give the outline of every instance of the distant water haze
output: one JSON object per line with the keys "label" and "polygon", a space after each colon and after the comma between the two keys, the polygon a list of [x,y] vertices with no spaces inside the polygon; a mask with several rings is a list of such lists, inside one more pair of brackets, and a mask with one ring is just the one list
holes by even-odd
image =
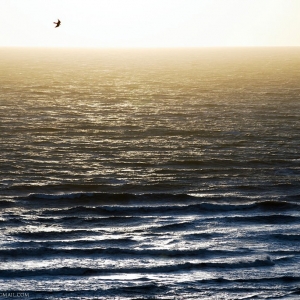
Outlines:
{"label": "distant water haze", "polygon": [[237,184],[272,185],[275,180],[286,184],[290,177],[277,177],[276,172],[281,170],[282,164],[286,167],[297,157],[299,142],[299,63],[299,48],[253,49],[233,49],[149,50],[109,50],[1,49],[1,90],[2,164],[3,192],[9,193],[17,187],[20,192],[34,191],[50,186],[55,190],[64,190],[64,183],[73,191],[90,190],[103,191],[102,184],[108,189],[123,189],[133,185],[133,191],[150,191],[157,186],[159,190],[182,192],[214,188],[223,185],[225,189]]}

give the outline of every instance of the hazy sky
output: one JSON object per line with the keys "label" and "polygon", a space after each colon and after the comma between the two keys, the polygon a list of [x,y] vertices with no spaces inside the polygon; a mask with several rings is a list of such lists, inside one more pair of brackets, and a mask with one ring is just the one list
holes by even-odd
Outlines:
{"label": "hazy sky", "polygon": [[[190,47],[213,46],[300,46],[300,0],[0,0],[0,46],[22,46],[113,47]],[[59,18],[62,22],[61,27],[54,29],[54,22]]]}

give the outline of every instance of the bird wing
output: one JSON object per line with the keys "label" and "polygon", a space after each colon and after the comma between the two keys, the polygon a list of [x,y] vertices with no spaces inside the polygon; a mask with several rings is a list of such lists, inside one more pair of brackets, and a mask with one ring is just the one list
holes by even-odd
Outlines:
{"label": "bird wing", "polygon": [[52,23],[56,24],[55,28],[60,26],[61,22],[58,18],[58,20],[59,21],[55,22]]}

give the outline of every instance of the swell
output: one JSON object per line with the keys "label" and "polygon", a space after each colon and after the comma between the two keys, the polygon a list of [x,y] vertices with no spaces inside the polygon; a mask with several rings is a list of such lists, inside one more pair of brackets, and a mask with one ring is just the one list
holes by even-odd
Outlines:
{"label": "swell", "polygon": [[[63,225],[67,226],[68,225],[72,227],[76,226],[77,227],[79,226],[84,228],[86,227],[90,228],[90,226],[112,226],[117,224],[120,225],[124,224],[125,225],[129,225],[143,223],[147,221],[147,217],[133,216],[92,216],[84,214],[82,215],[75,216],[47,217],[35,217],[35,221],[41,224],[54,225]],[[7,222],[9,223],[9,219]]]}
{"label": "swell", "polygon": [[300,241],[300,234],[285,234],[275,233],[277,234],[272,234],[271,237],[272,237],[279,240],[288,241],[296,241],[296,242]]}
{"label": "swell", "polygon": [[0,208],[8,208],[12,207],[16,205],[16,202],[11,200],[0,200]]}
{"label": "swell", "polygon": [[282,224],[299,222],[300,220],[300,216],[294,216],[279,214],[271,214],[273,215],[268,215],[248,216],[243,216],[225,217],[224,219],[228,222],[237,222],[246,223],[265,224],[263,223],[272,224]]}
{"label": "swell", "polygon": [[57,231],[55,230],[41,231],[15,232],[10,235],[15,236],[24,239],[28,239],[32,240],[33,239],[37,240],[42,239],[40,240],[65,239],[73,239],[79,237],[90,236],[99,235],[103,233],[103,231],[88,230],[82,229],[72,229],[64,230],[65,229]]}
{"label": "swell", "polygon": [[100,193],[90,192],[84,193],[81,192],[77,193],[52,194],[30,194],[25,197],[21,197],[18,199],[31,201],[38,200],[76,200],[77,202],[82,200],[84,202],[88,200],[99,202],[111,203],[120,202],[125,204],[131,201],[140,201],[144,202],[153,201],[169,201],[167,200],[175,201],[177,200],[182,201],[194,199],[193,196],[186,194],[178,194],[158,193],[142,194],[120,193]]}
{"label": "swell", "polygon": [[243,283],[260,284],[265,283],[269,284],[280,283],[278,284],[287,283],[296,283],[300,281],[300,276],[294,276],[282,275],[284,276],[270,277],[249,278],[225,279],[226,278],[206,279],[199,280],[199,282],[204,283],[215,283],[219,284],[226,283]]}
{"label": "swell", "polygon": [[216,269],[234,269],[241,268],[245,269],[250,268],[270,267],[275,265],[275,262],[268,257],[260,259],[256,259],[251,261],[240,261],[228,263],[226,262],[209,262],[193,263],[189,262],[173,264],[174,265],[168,265],[149,267],[116,268],[112,269],[104,268],[73,267],[66,267],[46,269],[16,270],[0,270],[0,277],[17,277],[40,276],[95,276],[103,274],[127,273],[138,273],[142,274],[157,273],[166,273],[195,270]]}
{"label": "swell", "polygon": [[[183,250],[152,249],[135,249],[115,247],[79,248],[63,248],[59,249],[50,247],[43,246],[41,247],[25,247],[2,249],[0,251],[0,257],[30,257],[35,258],[39,257],[60,256],[67,256],[84,257],[92,255],[94,256],[101,255],[124,255],[133,256],[136,258],[142,256],[166,258],[177,258],[196,257],[200,258],[218,256],[235,256],[239,254],[243,255],[249,252],[246,250],[238,250],[234,251],[220,250],[205,249]],[[131,240],[116,240],[108,241],[106,242],[120,242],[128,244],[132,242]],[[89,245],[87,242],[85,246]]]}
{"label": "swell", "polygon": [[274,203],[261,202],[263,203],[258,202],[251,204],[219,204],[207,203],[193,204],[169,205],[149,206],[141,205],[129,206],[121,205],[110,206],[106,205],[93,207],[84,206],[84,205],[64,209],[46,210],[41,213],[45,215],[64,216],[77,214],[78,216],[87,214],[92,215],[100,215],[107,216],[111,215],[118,216],[130,216],[149,215],[154,214],[159,215],[167,213],[172,214],[189,214],[191,215],[207,213],[231,212],[238,211],[249,212],[258,210],[266,212],[281,211],[300,211],[300,206],[294,203],[280,202],[271,201]]}
{"label": "swell", "polygon": [[[160,210],[172,209],[169,204],[181,205],[187,208],[214,211],[250,210],[259,209],[268,211],[277,210],[288,210],[293,209],[300,210],[300,205],[297,203],[300,199],[300,195],[289,195],[285,197],[287,199],[272,199],[268,200],[264,199],[250,200],[245,196],[237,194],[204,194],[198,195],[197,193],[185,194],[157,193],[132,194],[130,193],[97,193],[93,192],[87,193],[80,192],[78,193],[51,194],[31,194],[25,197],[18,197],[16,203],[18,205],[35,204],[39,206],[49,205],[57,207],[62,206],[77,206],[82,208],[87,205],[100,205],[104,209],[113,211],[120,210],[121,207],[133,210],[139,210],[138,206],[150,209],[155,209],[158,205]],[[110,204],[111,208],[108,208]]]}

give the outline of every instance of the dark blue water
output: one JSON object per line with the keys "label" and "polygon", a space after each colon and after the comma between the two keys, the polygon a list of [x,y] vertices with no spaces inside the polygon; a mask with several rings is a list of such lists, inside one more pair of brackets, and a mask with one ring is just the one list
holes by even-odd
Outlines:
{"label": "dark blue water", "polygon": [[300,203],[300,87],[300,50],[296,48],[285,49],[204,49],[182,50],[93,50],[0,49],[0,55],[0,141],[0,224],[0,298],[53,299],[300,299],[299,249]]}

